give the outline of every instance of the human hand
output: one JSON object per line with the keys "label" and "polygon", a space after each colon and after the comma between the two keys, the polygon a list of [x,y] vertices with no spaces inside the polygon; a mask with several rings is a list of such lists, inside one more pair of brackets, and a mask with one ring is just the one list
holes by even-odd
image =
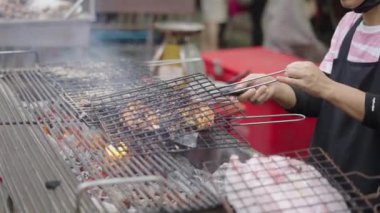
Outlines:
{"label": "human hand", "polygon": [[[277,87],[278,82],[274,82],[266,85],[259,86],[256,88],[252,88],[248,90],[239,96],[238,99],[241,102],[246,101],[250,101],[254,104],[262,104],[271,99],[275,92]],[[239,89],[247,87],[261,84],[267,82],[275,81],[276,79],[273,77],[269,76],[265,77],[267,75],[263,74],[252,74],[241,80],[243,81],[252,80],[250,79],[255,79],[257,80],[253,80],[246,83],[242,83],[237,86],[236,89]],[[260,78],[258,79],[255,78]]]}
{"label": "human hand", "polygon": [[333,81],[324,74],[314,63],[310,62],[295,62],[288,65],[286,69],[285,75],[277,78],[280,82],[285,83],[289,85],[297,87],[309,94],[316,97],[323,98],[328,90],[329,87]]}

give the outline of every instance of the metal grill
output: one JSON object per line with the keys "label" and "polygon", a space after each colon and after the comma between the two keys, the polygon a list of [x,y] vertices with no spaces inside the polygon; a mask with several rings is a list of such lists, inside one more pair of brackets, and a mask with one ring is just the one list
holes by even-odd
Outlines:
{"label": "metal grill", "polygon": [[317,147],[312,149],[302,150],[286,153],[282,155],[272,156],[265,156],[257,155],[243,163],[235,156],[231,157],[228,162],[220,166],[212,162],[205,163],[205,167],[213,173],[213,179],[218,191],[225,200],[227,205],[238,212],[285,212],[289,211],[294,212],[353,212],[376,211],[375,206],[364,196],[359,191],[352,183],[349,179],[347,175],[343,174],[326,153]]}
{"label": "metal grill", "polygon": [[[66,102],[59,90],[54,89],[48,80],[37,70],[14,70],[10,72],[3,72],[2,80],[9,89],[5,94],[14,93],[15,104],[11,108],[23,110],[29,119],[21,122],[30,121],[37,130],[33,129],[31,133],[40,135],[45,138],[45,142],[39,141],[38,146],[43,150],[48,148],[55,151],[40,153],[33,162],[53,162],[62,157],[76,178],[79,182],[121,177],[140,178],[147,176],[157,176],[162,178],[163,182],[146,181],[133,183],[90,188],[84,196],[84,202],[80,205],[86,207],[86,201],[92,200],[96,207],[104,211],[111,211],[115,210],[124,211],[128,210],[164,212],[205,210],[216,207],[221,203],[209,183],[200,181],[201,172],[188,167],[184,168],[171,155],[164,153],[157,155],[135,155],[127,144],[117,141],[111,144],[105,135],[99,130],[90,128],[78,120],[78,114],[70,104]],[[39,191],[29,192],[30,197],[39,197],[41,193],[45,196],[49,195]],[[43,159],[51,155],[55,152],[54,160]],[[28,150],[24,147],[31,145],[25,141],[21,148]],[[49,205],[40,200],[41,208]],[[9,187],[17,194],[18,187]],[[52,212],[46,208],[37,212]],[[57,180],[63,180],[69,176],[61,176]],[[15,174],[16,179],[21,178],[22,174]],[[31,203],[22,203],[27,207]],[[70,196],[71,202],[76,197]],[[71,207],[76,206],[70,202]]]}
{"label": "metal grill", "polygon": [[[94,98],[92,104],[96,111],[103,128],[113,141],[121,141],[128,144],[134,152],[142,154],[165,151],[176,152],[187,150],[195,147],[200,148],[222,148],[242,146],[247,145],[244,139],[239,136],[232,127],[229,121],[229,117],[233,115],[241,115],[239,109],[230,98],[221,96],[221,92],[216,88],[214,84],[203,75],[197,74],[173,80],[148,84],[132,89],[119,92],[112,94]],[[161,146],[161,150],[156,148]]]}
{"label": "metal grill", "polygon": [[[6,73],[2,72],[0,82],[0,117],[1,121],[0,134],[0,157],[1,155],[0,171],[3,181],[2,186],[7,189],[14,205],[9,207],[8,197],[6,205],[9,209],[13,209],[20,212],[56,212],[65,209],[71,210],[75,204],[75,193],[76,181],[69,168],[57,156],[53,151],[53,147],[48,145],[48,141],[45,135],[40,131],[36,121],[36,117],[28,113],[20,97],[14,93],[13,88],[9,85],[13,85],[15,77],[10,78]],[[94,207],[87,197],[83,200],[82,210],[87,211],[93,211]],[[60,181],[60,186],[56,188],[50,185],[55,182],[57,185]]]}
{"label": "metal grill", "polygon": [[[91,100],[96,96],[108,95],[127,88],[130,88],[136,84],[137,79],[143,79],[147,75],[147,71],[137,68],[139,67],[129,60],[119,60],[111,62],[95,62],[91,61],[78,63],[50,65],[43,70],[44,76],[48,77],[49,81],[54,82],[55,87],[59,90],[61,90],[66,100],[74,106],[77,111],[85,112],[82,116],[88,125],[95,126],[100,126],[98,119],[90,104]],[[131,72],[133,68],[135,72]],[[152,79],[146,79],[151,81]]]}

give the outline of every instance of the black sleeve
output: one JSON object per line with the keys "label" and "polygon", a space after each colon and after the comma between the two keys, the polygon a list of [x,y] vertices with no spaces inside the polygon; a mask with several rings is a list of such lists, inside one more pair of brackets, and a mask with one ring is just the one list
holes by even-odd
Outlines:
{"label": "black sleeve", "polygon": [[301,90],[293,87],[296,97],[296,105],[292,108],[287,110],[292,113],[298,113],[303,114],[310,117],[318,117],[321,107],[322,103],[322,99],[320,98],[316,98],[310,95],[309,95]]}
{"label": "black sleeve", "polygon": [[378,129],[380,129],[380,95],[373,94],[369,93],[366,93],[365,102],[365,115],[362,123],[367,126],[371,128]]}

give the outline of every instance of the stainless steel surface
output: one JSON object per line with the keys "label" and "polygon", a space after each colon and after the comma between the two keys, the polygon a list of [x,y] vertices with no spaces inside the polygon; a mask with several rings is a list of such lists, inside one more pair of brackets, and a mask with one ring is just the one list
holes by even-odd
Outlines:
{"label": "stainless steel surface", "polygon": [[0,47],[25,48],[25,47],[36,48],[61,47],[88,47],[90,39],[90,30],[93,19],[91,16],[87,18],[81,18],[73,20],[56,20],[36,21],[30,20],[8,21],[0,20],[0,25],[2,32],[0,35]]}
{"label": "stainless steel surface", "polygon": [[[62,209],[72,209],[75,202],[75,195],[74,190],[77,183],[69,168],[65,165],[62,159],[58,158],[48,140],[37,125],[30,124],[26,124],[27,121],[37,121],[36,117],[29,113],[26,105],[22,103],[22,97],[14,91],[14,87],[23,87],[22,80],[18,78],[15,70],[16,78],[9,78],[8,73],[2,72],[3,76],[0,83],[3,89],[0,93],[1,100],[2,100],[0,109],[1,113],[1,122],[7,122],[16,121],[25,123],[23,125],[13,124],[0,127],[1,149],[1,170],[4,177],[4,184],[9,191],[11,197],[17,210],[23,212],[56,212]],[[62,182],[61,186],[54,190],[48,190],[45,186],[46,182],[56,180]],[[87,197],[84,201],[83,209],[94,209]],[[32,104],[28,107],[33,107]]]}
{"label": "stainless steel surface", "polygon": [[0,55],[11,55],[13,57],[16,55],[26,55],[30,54],[33,55],[35,60],[34,63],[37,64],[41,61],[39,59],[39,55],[36,51],[30,50],[12,50],[10,51],[0,51]]}
{"label": "stainless steel surface", "polygon": [[193,0],[160,0],[161,1],[153,0],[97,0],[96,9],[97,12],[106,13],[134,13],[157,14],[192,14],[195,10],[195,1]]}
{"label": "stainless steel surface", "polygon": [[[13,201],[10,196],[7,189],[6,188],[3,183],[3,179],[4,178],[0,177],[1,181],[0,182],[0,212],[7,213],[12,213],[14,212],[13,207]],[[4,174],[1,170],[1,166],[0,169],[0,174]]]}
{"label": "stainless steel surface", "polygon": [[8,20],[0,19],[0,25],[2,32],[0,35],[0,47],[17,48],[27,48],[66,47],[87,47],[89,43],[91,23],[95,20],[94,0],[87,0],[83,5],[83,13],[81,16],[66,20],[61,19],[51,20],[32,20],[28,19],[22,20]]}

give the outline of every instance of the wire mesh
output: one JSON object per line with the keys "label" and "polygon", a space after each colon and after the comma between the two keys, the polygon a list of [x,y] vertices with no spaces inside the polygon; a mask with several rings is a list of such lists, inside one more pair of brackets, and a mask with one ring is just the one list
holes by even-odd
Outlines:
{"label": "wire mesh", "polygon": [[[4,74],[0,81],[2,89],[0,93],[0,103],[1,119],[3,124],[0,129],[0,161],[0,170],[3,177],[3,184],[8,190],[14,204],[16,210],[22,212],[55,212],[61,209],[66,209],[70,210],[75,203],[75,193],[76,181],[70,170],[54,153],[50,146],[45,146],[47,141],[44,135],[40,132],[36,122],[29,122],[37,120],[32,115],[28,114],[18,95],[13,91],[7,76]],[[45,184],[58,179],[63,184],[55,189],[48,189]],[[87,211],[91,211],[95,208],[86,198],[82,210]],[[15,120],[16,118],[17,122],[9,122]]]}
{"label": "wire mesh", "polygon": [[[54,82],[55,87],[63,93],[65,99],[74,106],[77,111],[85,112],[81,115],[88,125],[96,126],[100,125],[96,115],[92,108],[90,103],[92,98],[96,96],[108,95],[121,90],[132,87],[138,79],[144,79],[151,81],[154,79],[146,79],[147,71],[143,69],[141,69],[130,60],[117,60],[110,62],[98,62],[90,61],[65,64],[53,64],[48,66],[43,69],[44,75],[48,77],[51,82]],[[131,71],[133,68],[134,72]]]}
{"label": "wire mesh", "polygon": [[213,172],[212,179],[216,188],[228,205],[229,205],[237,212],[358,212],[375,211],[374,207],[365,196],[362,195],[345,174],[344,175],[327,154],[322,149],[316,148],[301,150],[285,153],[281,155],[269,156],[257,155],[245,162],[241,162],[237,156],[232,156],[225,164],[219,165],[214,162],[209,162],[205,163],[206,169]]}
{"label": "wire mesh", "polygon": [[[236,132],[229,121],[229,117],[233,115],[242,115],[242,113],[234,102],[230,99],[226,97],[221,97],[221,93],[210,80],[203,75],[198,74],[172,80],[145,84],[139,87],[114,93],[114,94],[97,97],[92,100],[92,105],[97,113],[98,117],[103,128],[113,141],[122,141],[137,153],[143,154],[162,151],[177,152],[187,150],[195,147],[200,148],[222,148],[242,146],[246,146],[247,142],[240,136]],[[153,144],[159,145],[162,149],[157,149]]]}
{"label": "wire mesh", "polygon": [[[78,120],[78,113],[62,96],[61,91],[55,89],[48,79],[37,70],[20,70],[4,73],[3,80],[18,100],[18,104],[13,107],[21,108],[28,113],[30,120],[34,120],[39,133],[46,138],[46,144],[39,144],[43,147],[49,147],[54,150],[55,156],[63,159],[79,182],[121,177],[161,176],[165,181],[163,187],[157,183],[151,182],[92,188],[88,191],[87,196],[101,211],[123,211],[158,212],[193,211],[212,208],[219,205],[220,201],[208,183],[199,181],[194,170],[190,168],[184,168],[171,156],[165,153],[158,155],[134,155],[133,150],[126,144],[121,142],[111,143],[101,130],[91,128]],[[45,209],[38,212],[50,212]],[[159,191],[164,187],[164,192]]]}

